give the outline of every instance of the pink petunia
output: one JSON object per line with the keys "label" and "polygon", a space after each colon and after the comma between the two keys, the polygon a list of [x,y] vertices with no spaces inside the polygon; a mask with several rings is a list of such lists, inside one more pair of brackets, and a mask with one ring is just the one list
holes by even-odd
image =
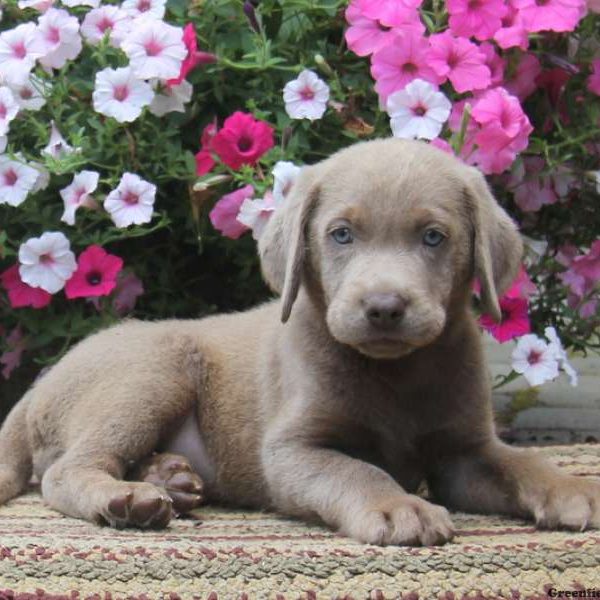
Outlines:
{"label": "pink petunia", "polygon": [[509,288],[504,295],[505,298],[522,298],[527,299],[537,292],[537,288],[529,276],[524,266],[521,265],[519,272]]}
{"label": "pink petunia", "polygon": [[485,57],[485,63],[490,71],[491,77],[490,87],[494,87],[500,85],[504,78],[504,73],[506,66],[506,60],[498,54],[494,45],[489,42],[484,42],[479,45],[479,50]]}
{"label": "pink petunia", "polygon": [[400,2],[396,2],[397,8],[393,11],[379,0],[353,0],[347,8],[345,13],[346,19],[350,26],[346,31],[345,38],[349,48],[359,56],[367,56],[385,47],[394,37],[398,28],[407,29],[413,28],[417,33],[424,33],[424,27],[420,20],[416,7],[406,7]]}
{"label": "pink petunia", "polygon": [[594,293],[600,279],[600,240],[596,240],[591,246],[589,251],[585,254],[581,254],[573,257],[567,270],[559,276],[562,281],[569,289],[568,303],[571,308],[576,309],[583,318],[588,318],[592,316],[596,313],[599,301],[597,292]]}
{"label": "pink petunia", "polygon": [[591,67],[591,74],[587,81],[587,89],[597,95],[600,95],[600,59],[592,60]]}
{"label": "pink petunia", "polygon": [[505,89],[498,87],[485,92],[474,102],[471,117],[478,127],[478,131],[474,134],[473,141],[478,147],[471,157],[472,162],[479,165],[485,173],[501,173],[512,164],[518,153],[525,149],[528,145],[529,135],[533,129],[517,98],[509,94]]}
{"label": "pink petunia", "polygon": [[249,184],[241,188],[221,197],[210,212],[209,217],[213,227],[219,231],[226,237],[233,239],[237,239],[250,228],[237,220],[240,209],[245,200],[252,198],[254,191],[253,186]]}
{"label": "pink petunia", "polygon": [[237,111],[225,120],[223,127],[216,133],[212,140],[211,147],[223,162],[232,169],[237,170],[243,165],[255,165],[262,156],[274,146],[273,129],[268,123],[255,119],[252,114]]}
{"label": "pink petunia", "polygon": [[421,5],[424,0],[357,0],[357,3],[360,7],[363,13],[370,18],[380,19],[383,24],[389,26],[400,26],[408,21],[419,18],[417,10]]}
{"label": "pink petunia", "polygon": [[504,82],[504,86],[507,91],[518,98],[521,102],[531,95],[537,88],[536,79],[541,72],[541,66],[539,60],[534,54],[529,53],[525,53],[520,56],[519,61],[511,77]]}
{"label": "pink petunia", "polygon": [[507,12],[507,8],[503,0],[447,0],[446,5],[450,16],[449,23],[450,30],[457,36],[473,37],[481,41],[490,39],[502,25],[502,19]]}
{"label": "pink petunia", "polygon": [[494,35],[494,39],[499,46],[503,49],[508,49],[514,47],[518,47],[523,50],[527,49],[529,42],[528,37],[528,33],[524,26],[521,14],[514,6],[512,0],[507,3],[507,11],[502,20],[502,27],[496,31]]}
{"label": "pink petunia", "polygon": [[38,309],[46,307],[51,301],[53,295],[40,288],[34,288],[22,281],[19,272],[19,265],[15,264],[0,274],[0,280],[7,293],[12,308],[31,307]]}
{"label": "pink petunia", "polygon": [[65,286],[65,293],[68,299],[97,297],[110,294],[117,284],[117,277],[123,266],[123,261],[120,257],[109,254],[101,247],[97,245],[91,245],[79,255],[77,269]]}
{"label": "pink petunia", "polygon": [[440,84],[443,80],[433,69],[430,64],[430,48],[428,40],[423,36],[410,31],[402,31],[397,34],[389,45],[374,53],[371,60],[371,74],[376,81],[375,88],[379,95],[382,104],[384,106],[388,96],[396,91],[400,91],[409,83],[415,79],[422,79],[436,85]]}
{"label": "pink petunia", "polygon": [[515,7],[519,10],[522,20],[524,28],[530,32],[549,31],[564,32],[573,31],[580,20],[586,14],[586,5],[585,0],[512,0]]}
{"label": "pink petunia", "polygon": [[124,316],[132,311],[136,304],[138,297],[144,293],[143,283],[134,273],[121,271],[117,277],[117,284],[114,291],[113,307],[116,313],[120,316]]}
{"label": "pink petunia", "polygon": [[217,132],[217,125],[213,122],[205,126],[201,136],[201,150],[195,155],[196,165],[196,174],[201,176],[206,174],[212,170],[216,163],[211,154],[210,147],[213,138]]}
{"label": "pink petunia", "polygon": [[5,338],[8,349],[0,355],[0,365],[2,365],[2,374],[5,379],[9,379],[13,370],[20,366],[23,352],[27,345],[27,340],[23,334],[20,326],[16,326]]}
{"label": "pink petunia", "polygon": [[528,303],[526,299],[518,297],[510,297],[504,296],[499,301],[502,317],[499,323],[493,320],[491,316],[485,314],[481,315],[479,321],[480,325],[494,337],[498,342],[503,343],[531,332],[531,326],[528,313]]}
{"label": "pink petunia", "polygon": [[555,192],[551,176],[543,173],[547,166],[545,161],[542,157],[536,156],[528,156],[523,159],[523,168],[509,177],[509,185],[513,192],[515,202],[523,212],[537,212],[545,205],[557,203],[558,197]]}
{"label": "pink petunia", "polygon": [[208,64],[216,62],[217,58],[214,54],[198,51],[195,27],[192,23],[188,23],[183,30],[183,41],[187,50],[187,54],[182,63],[180,72],[178,77],[166,81],[168,86],[175,86],[181,84],[190,72],[200,64]]}
{"label": "pink petunia", "polygon": [[448,31],[430,36],[431,47],[429,63],[438,76],[444,80],[449,79],[456,91],[460,93],[468,91],[484,89],[490,86],[491,80],[490,70],[485,63],[487,58],[479,49],[477,45],[464,38],[457,38]]}
{"label": "pink petunia", "polygon": [[430,141],[430,145],[435,147],[442,151],[452,155],[454,155],[454,151],[451,145],[445,140],[441,138],[436,138]]}

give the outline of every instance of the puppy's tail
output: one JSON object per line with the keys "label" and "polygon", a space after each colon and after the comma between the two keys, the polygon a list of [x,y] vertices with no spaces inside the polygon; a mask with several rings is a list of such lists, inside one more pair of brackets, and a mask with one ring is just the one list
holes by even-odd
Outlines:
{"label": "puppy's tail", "polygon": [[23,492],[27,486],[32,474],[32,459],[27,428],[26,417],[30,398],[26,394],[11,411],[0,429],[0,505]]}

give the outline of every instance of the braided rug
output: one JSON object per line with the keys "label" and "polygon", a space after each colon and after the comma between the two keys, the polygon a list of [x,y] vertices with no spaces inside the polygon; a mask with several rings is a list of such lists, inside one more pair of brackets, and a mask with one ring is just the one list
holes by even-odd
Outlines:
{"label": "braided rug", "polygon": [[[443,547],[421,548],[377,547],[360,544],[322,528],[264,513],[234,511],[205,506],[191,519],[176,520],[165,531],[114,530],[63,516],[45,506],[36,489],[0,508],[0,600],[155,600],[230,600],[322,600],[419,600],[426,599],[447,600],[486,599],[537,600],[553,597],[554,590],[579,591],[580,597],[600,597],[600,532],[536,531],[529,523],[513,519],[457,514],[453,516],[458,532],[454,542]],[[600,476],[600,444],[542,448],[538,450],[573,474]]]}

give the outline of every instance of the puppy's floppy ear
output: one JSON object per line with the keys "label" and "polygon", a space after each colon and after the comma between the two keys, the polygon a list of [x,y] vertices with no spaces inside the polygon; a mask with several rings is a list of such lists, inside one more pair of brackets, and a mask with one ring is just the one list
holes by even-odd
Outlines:
{"label": "puppy's floppy ear", "polygon": [[482,308],[485,313],[489,314],[497,321],[501,321],[501,312],[498,300],[511,284],[517,273],[523,253],[523,246],[521,238],[514,223],[493,197],[483,175],[476,169],[470,168],[466,195],[474,234],[474,256],[475,276],[480,280]]}
{"label": "puppy's floppy ear", "polygon": [[282,205],[276,209],[259,240],[258,247],[263,275],[270,288],[282,296],[282,323],[287,321],[300,287],[306,254],[308,230],[311,214],[318,200],[319,190],[314,177],[314,167],[305,167],[298,176]]}

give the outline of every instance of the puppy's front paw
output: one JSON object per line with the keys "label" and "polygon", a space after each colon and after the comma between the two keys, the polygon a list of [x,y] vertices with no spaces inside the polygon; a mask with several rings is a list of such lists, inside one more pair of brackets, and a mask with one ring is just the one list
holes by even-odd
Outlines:
{"label": "puppy's front paw", "polygon": [[566,476],[560,478],[548,489],[543,492],[531,493],[527,501],[538,526],[544,528],[564,528],[583,531],[588,528],[600,528],[600,481],[573,476]]}
{"label": "puppy's front paw", "polygon": [[341,533],[365,543],[377,545],[443,545],[454,537],[454,527],[447,510],[443,507],[432,504],[414,495],[404,494],[373,503],[360,512],[349,515],[348,522],[341,527]]}
{"label": "puppy's front paw", "polygon": [[107,502],[98,515],[97,520],[107,523],[115,528],[134,527],[159,529],[167,526],[172,516],[172,501],[164,491],[149,483],[135,483],[119,482],[114,485],[112,490],[106,490]]}

